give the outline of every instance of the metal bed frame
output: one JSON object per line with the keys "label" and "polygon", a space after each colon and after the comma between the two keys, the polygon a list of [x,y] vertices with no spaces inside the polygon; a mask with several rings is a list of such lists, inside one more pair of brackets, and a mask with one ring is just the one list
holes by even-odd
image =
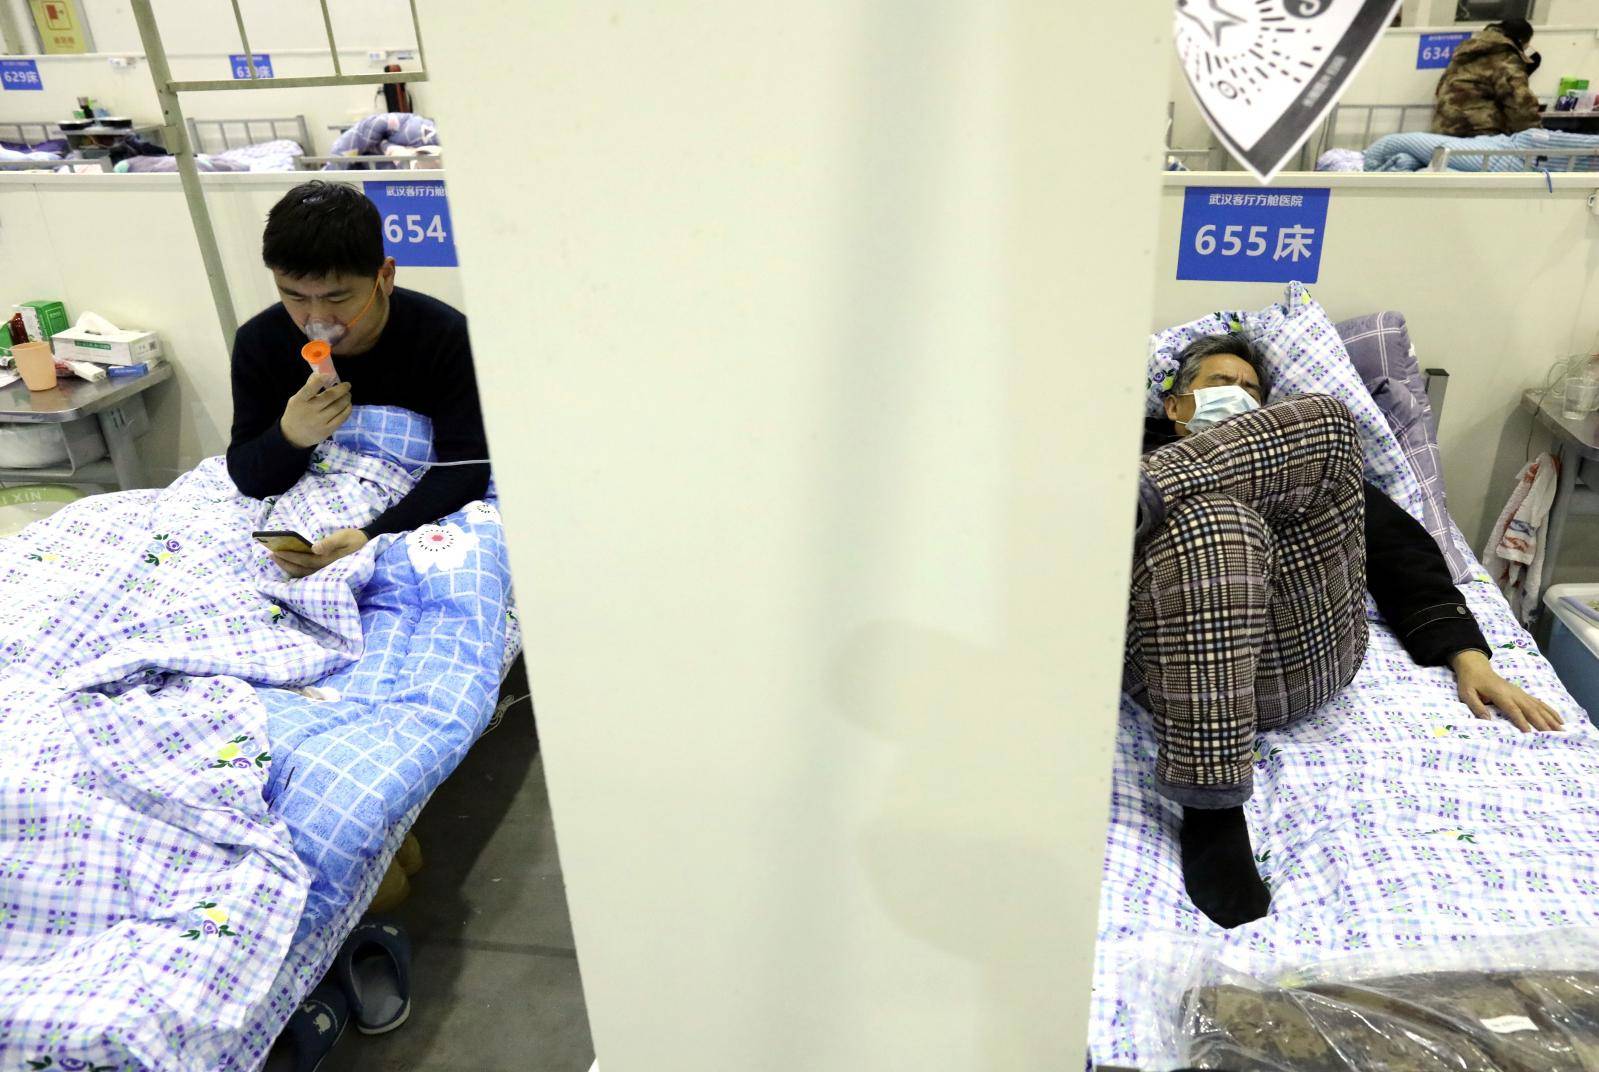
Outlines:
{"label": "metal bed frame", "polygon": [[1176,149],[1168,147],[1164,149],[1167,169],[1171,171],[1171,164],[1180,163],[1187,167],[1190,160],[1201,158],[1201,167],[1195,168],[1189,167],[1189,170],[1221,170],[1213,165],[1217,153],[1221,151],[1219,147],[1197,148]]}
{"label": "metal bed frame", "polygon": [[108,156],[67,160],[0,160],[0,171],[39,171],[54,172],[63,167],[71,169],[71,173],[76,173],[77,169],[84,166],[93,166],[105,173],[111,173],[111,166]]}
{"label": "metal bed frame", "polygon": [[1442,413],[1450,374],[1445,368],[1423,368],[1424,390],[1431,410],[1433,431],[1436,437]]}
{"label": "metal bed frame", "polygon": [[410,156],[368,155],[336,156],[304,155],[295,158],[297,170],[305,170],[304,165],[314,165],[317,170],[323,165],[330,163],[344,165],[385,163],[390,167],[371,169],[386,172],[402,172],[418,170],[437,170],[437,168],[415,168],[408,166],[409,162],[420,160],[442,161],[442,152],[433,154]]}
{"label": "metal bed frame", "polygon": [[[313,148],[305,115],[228,119],[208,119],[190,118],[186,120],[190,146],[196,152],[215,152],[244,147],[264,141],[281,140],[292,140],[307,150]],[[259,135],[264,131],[265,137]]]}
{"label": "metal bed frame", "polygon": [[[56,119],[36,122],[27,121],[19,122],[6,121],[0,123],[0,140],[10,141],[25,144],[35,144],[64,138],[63,133],[56,124]],[[31,137],[29,132],[37,132],[38,137]]]}
{"label": "metal bed frame", "polygon": [[1202,158],[1200,170],[1221,170],[1215,166],[1217,152],[1221,152],[1220,146],[1181,148],[1174,148],[1171,143],[1175,111],[1175,102],[1168,101],[1166,111],[1166,120],[1163,149],[1164,155],[1163,167],[1167,170],[1172,170],[1175,163],[1188,167],[1188,161]]}
{"label": "metal bed frame", "polygon": [[[239,35],[240,48],[251,77],[246,79],[179,80],[173,76],[151,0],[129,0],[164,121],[163,142],[173,150],[185,198],[208,279],[224,346],[231,348],[239,322],[195,159],[195,145],[182,106],[182,94],[203,91],[253,91],[286,88],[313,88],[419,82],[428,80],[425,48],[415,0],[408,0],[420,70],[355,74],[343,73],[327,0],[318,0],[334,75],[261,79],[256,76],[255,56],[238,0],[228,0]],[[301,144],[309,148],[309,138]]]}
{"label": "metal bed frame", "polygon": [[[1378,113],[1397,113],[1392,130],[1384,129],[1380,133],[1404,132],[1407,120],[1412,111],[1424,116],[1430,125],[1434,104],[1430,101],[1424,103],[1398,104],[1336,104],[1331,107],[1315,141],[1314,157],[1319,158],[1322,153],[1333,148],[1351,148],[1363,150],[1371,144]],[[1362,128],[1358,145],[1338,145],[1340,121],[1346,115],[1351,115]],[[1314,158],[1308,162],[1314,166]]]}
{"label": "metal bed frame", "polygon": [[[1339,103],[1331,107],[1314,140],[1316,158],[1330,148],[1351,148],[1363,150],[1371,144],[1374,136],[1425,129],[1429,126],[1434,107],[1434,101],[1400,104],[1373,104]],[[1339,120],[1350,116],[1361,131],[1358,144],[1340,144],[1340,129],[1348,129]],[[1545,115],[1555,116],[1575,114],[1554,112],[1552,98],[1540,98],[1540,103],[1545,105]],[[1396,113],[1391,127],[1385,122],[1379,126],[1377,121],[1379,113]],[[1421,126],[1412,128],[1409,124],[1412,118],[1419,118]],[[1311,144],[1307,141],[1307,153]]]}
{"label": "metal bed frame", "polygon": [[[1599,150],[1564,150],[1541,149],[1527,150],[1501,149],[1473,149],[1440,147],[1434,151],[1429,163],[1429,171],[1440,172],[1448,170],[1451,160],[1478,159],[1486,170],[1490,158],[1521,158],[1528,172],[1588,172],[1599,171]],[[1563,166],[1556,162],[1564,160]]]}

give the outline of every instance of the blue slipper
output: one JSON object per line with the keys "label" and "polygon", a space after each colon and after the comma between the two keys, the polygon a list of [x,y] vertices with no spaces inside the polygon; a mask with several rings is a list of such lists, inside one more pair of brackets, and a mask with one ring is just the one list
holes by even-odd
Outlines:
{"label": "blue slipper", "polygon": [[405,1023],[410,1011],[410,943],[402,926],[395,920],[376,917],[359,924],[352,932],[340,950],[335,962],[336,977],[348,998],[357,1029],[364,1034],[375,1035],[392,1031]]}
{"label": "blue slipper", "polygon": [[336,1045],[350,1019],[349,1004],[342,989],[332,981],[325,981],[308,995],[291,1016],[269,1054],[263,1072],[314,1072]]}

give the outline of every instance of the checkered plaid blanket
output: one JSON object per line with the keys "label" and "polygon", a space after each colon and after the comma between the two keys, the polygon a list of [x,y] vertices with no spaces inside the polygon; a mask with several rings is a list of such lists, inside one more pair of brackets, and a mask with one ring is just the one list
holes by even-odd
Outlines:
{"label": "checkered plaid blanket", "polygon": [[1177,811],[1154,794],[1155,742],[1147,713],[1123,699],[1104,869],[1090,1029],[1091,1061],[1155,1072],[1181,1064],[1175,1022],[1180,997],[1202,964],[1265,979],[1321,962],[1388,949],[1420,956],[1456,943],[1559,927],[1599,927],[1599,781],[1599,736],[1473,559],[1478,578],[1460,587],[1493,648],[1497,672],[1558,708],[1568,728],[1560,734],[1522,734],[1506,721],[1480,722],[1458,701],[1450,671],[1417,667],[1368,604],[1370,643],[1363,667],[1350,687],[1300,724],[1262,737],[1256,758],[1256,793],[1246,806],[1259,868],[1274,897],[1268,918],[1225,932],[1199,914],[1184,893],[1176,842]]}
{"label": "checkered plaid blanket", "polygon": [[481,503],[402,537],[386,537],[305,580],[287,581],[249,536],[254,529],[294,529],[311,538],[369,520],[409,491],[431,450],[428,422],[404,411],[362,407],[315,456],[307,476],[276,502],[239,496],[220,457],[208,460],[168,488],[87,498],[0,542],[0,1068],[209,1069],[227,1065],[269,1005],[286,1006],[280,971],[294,939],[320,933],[370,887],[372,858],[457,762],[487,721],[501,672],[518,645],[502,533],[493,503]]}

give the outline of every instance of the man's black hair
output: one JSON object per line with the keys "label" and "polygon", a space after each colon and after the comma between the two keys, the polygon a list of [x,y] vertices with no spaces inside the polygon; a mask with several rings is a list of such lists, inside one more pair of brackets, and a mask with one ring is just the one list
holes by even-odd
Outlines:
{"label": "man's black hair", "polygon": [[331,275],[375,276],[385,261],[380,217],[375,205],[352,185],[314,180],[294,187],[270,210],[262,241],[262,256],[267,267],[297,278],[319,278]]}
{"label": "man's black hair", "polygon": [[1170,393],[1175,396],[1188,393],[1204,359],[1218,355],[1232,355],[1244,360],[1254,371],[1259,382],[1262,401],[1270,394],[1270,378],[1263,359],[1249,340],[1238,331],[1201,337],[1191,342],[1178,355],[1178,367]]}
{"label": "man's black hair", "polygon": [[1533,27],[1526,18],[1512,18],[1490,24],[1491,27],[1498,29],[1523,49],[1530,42],[1534,34]]}

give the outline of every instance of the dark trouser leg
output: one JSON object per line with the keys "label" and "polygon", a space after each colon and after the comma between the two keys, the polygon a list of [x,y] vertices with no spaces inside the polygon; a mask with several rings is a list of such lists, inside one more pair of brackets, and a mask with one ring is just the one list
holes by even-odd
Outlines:
{"label": "dark trouser leg", "polygon": [[1363,514],[1359,446],[1348,410],[1328,398],[1305,398],[1262,410],[1160,450],[1144,461],[1144,480],[1157,491],[1164,514],[1135,559],[1129,615],[1128,670],[1156,721],[1158,791],[1185,805],[1180,843],[1185,884],[1197,907],[1223,927],[1237,926],[1265,915],[1270,898],[1257,872],[1241,804],[1251,793],[1253,749],[1257,730],[1282,725],[1316,708],[1351,679],[1365,651]]}
{"label": "dark trouser leg", "polygon": [[1135,558],[1128,635],[1129,675],[1143,686],[1161,746],[1156,776],[1162,794],[1191,807],[1229,807],[1248,799],[1255,729],[1278,727],[1313,710],[1351,680],[1365,651],[1363,511],[1358,440],[1348,411],[1333,399],[1311,395],[1257,411],[1152,453],[1143,463],[1144,477],[1160,491],[1165,516]]}
{"label": "dark trouser leg", "polygon": [[1276,539],[1261,517],[1249,507],[1224,496],[1206,494],[1186,499],[1169,509],[1164,526],[1147,542],[1134,566],[1129,628],[1129,665],[1143,685],[1159,745],[1155,776],[1160,793],[1181,804],[1205,807],[1227,807],[1241,804],[1251,793],[1252,756],[1257,726],[1256,677],[1270,617],[1270,599],[1276,572]]}

